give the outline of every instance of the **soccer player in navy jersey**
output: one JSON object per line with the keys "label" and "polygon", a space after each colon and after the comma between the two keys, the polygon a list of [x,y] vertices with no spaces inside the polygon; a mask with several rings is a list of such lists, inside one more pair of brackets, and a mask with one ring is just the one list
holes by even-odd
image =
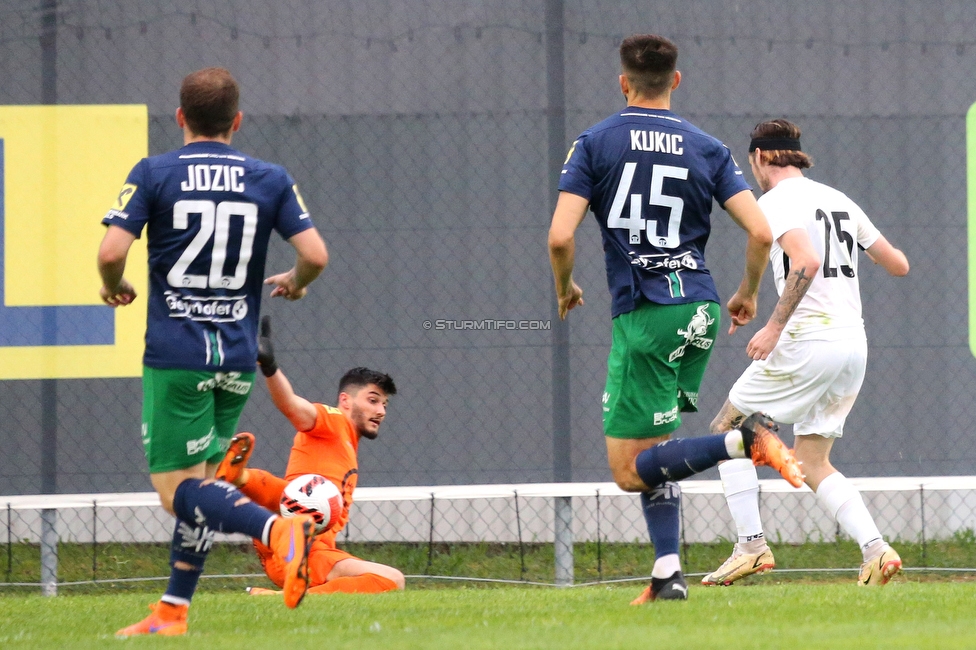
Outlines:
{"label": "soccer player in navy jersey", "polygon": [[772,240],[769,225],[727,147],[669,110],[671,94],[682,78],[676,68],[677,48],[669,39],[654,35],[633,35],[620,45],[622,72],[618,80],[628,106],[587,130],[573,143],[564,165],[548,240],[560,317],[583,303],[582,291],[572,278],[575,253],[574,234],[590,207],[601,229],[611,301],[612,340],[603,405],[603,425],[612,477],[622,490],[641,493],[642,509],[656,554],[651,583],[632,604],[658,599],[687,599],[687,585],[682,575],[678,553],[680,490],[676,482],[731,458],[751,458],[754,463],[772,466],[798,488],[803,479],[793,454],[772,432],[776,426],[762,414],[754,414],[728,433],[693,438],[669,439],[681,423],[680,412],[697,411],[698,389],[720,325],[719,298],[704,256],[714,198],[747,233],[744,278],[727,305],[733,330],[755,317],[758,290]]}
{"label": "soccer player in navy jersey", "polygon": [[[262,284],[274,285],[270,295],[299,300],[327,263],[327,248],[312,223],[295,182],[282,167],[246,156],[230,147],[232,136],[240,127],[243,115],[238,109],[239,85],[224,68],[208,68],[189,74],[182,82],[176,120],[185,137],[182,149],[141,160],[131,171],[115,204],[102,221],[107,227],[98,255],[102,299],[111,307],[129,305],[137,296],[123,274],[130,245],[146,228],[149,263],[148,317],[143,376],[142,439],[153,485],[165,509],[177,518],[171,550],[171,577],[165,593],[147,618],[116,633],[121,637],[145,634],[178,635],[186,633],[188,608],[215,532],[242,532],[270,546],[286,566],[285,601],[290,608],[299,605],[308,586],[307,557],[314,533],[311,517],[283,518],[251,502],[232,485],[212,478],[235,430],[255,377]],[[263,280],[269,239],[273,229],[297,250],[293,269]]]}

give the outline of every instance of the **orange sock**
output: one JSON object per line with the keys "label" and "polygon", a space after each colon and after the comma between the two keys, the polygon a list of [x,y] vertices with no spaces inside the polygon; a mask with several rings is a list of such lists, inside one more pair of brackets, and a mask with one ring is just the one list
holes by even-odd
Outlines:
{"label": "orange sock", "polygon": [[379,575],[367,573],[359,576],[344,576],[329,581],[324,584],[309,588],[307,593],[312,594],[337,593],[379,593],[396,590],[398,586],[393,581]]}
{"label": "orange sock", "polygon": [[284,479],[280,478],[264,470],[247,468],[248,475],[247,482],[238,489],[254,502],[270,510],[275,513],[279,512],[281,494],[289,482]]}

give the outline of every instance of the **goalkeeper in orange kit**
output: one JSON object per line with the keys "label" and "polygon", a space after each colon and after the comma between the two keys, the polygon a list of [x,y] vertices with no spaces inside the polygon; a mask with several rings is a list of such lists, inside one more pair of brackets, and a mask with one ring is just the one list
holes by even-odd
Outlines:
{"label": "goalkeeper in orange kit", "polygon": [[[404,575],[395,568],[357,558],[336,547],[336,535],[347,523],[358,476],[357,448],[361,438],[376,439],[390,396],[396,393],[395,383],[388,375],[362,367],[349,370],[340,380],[336,407],[311,402],[295,394],[291,384],[275,362],[270,329],[270,318],[266,316],[261,320],[258,361],[274,403],[297,429],[284,478],[246,465],[255,444],[251,433],[237,433],[217,471],[217,477],[233,484],[256,503],[274,511],[278,510],[281,494],[290,480],[304,474],[319,474],[332,481],[342,494],[344,505],[339,518],[333,528],[317,536],[311,547],[308,563],[310,586],[307,593],[377,593],[405,588]],[[254,545],[268,578],[281,588],[284,581],[284,567],[269,547],[256,541]],[[252,595],[268,595],[282,592],[254,587],[249,590]]]}

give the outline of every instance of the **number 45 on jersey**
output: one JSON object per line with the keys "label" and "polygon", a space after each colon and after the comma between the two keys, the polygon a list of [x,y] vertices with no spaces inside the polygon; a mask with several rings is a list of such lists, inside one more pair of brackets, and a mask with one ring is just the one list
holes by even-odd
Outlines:
{"label": "number 45 on jersey", "polygon": [[[641,233],[646,231],[647,241],[660,248],[677,248],[680,244],[679,233],[684,202],[680,197],[663,194],[664,180],[669,178],[681,180],[688,180],[688,168],[657,164],[653,165],[647,205],[670,208],[666,236],[659,235],[657,219],[643,219],[643,196],[639,193],[631,193],[633,179],[637,166],[637,162],[627,162],[624,166],[618,187],[611,206],[607,221],[608,228],[617,228],[629,230],[628,242],[633,245],[641,244]],[[621,216],[629,197],[630,206],[629,217]]]}

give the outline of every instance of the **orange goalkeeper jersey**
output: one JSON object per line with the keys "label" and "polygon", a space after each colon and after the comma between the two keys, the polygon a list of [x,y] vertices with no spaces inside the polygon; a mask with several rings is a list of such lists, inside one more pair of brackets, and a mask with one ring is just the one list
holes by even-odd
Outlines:
{"label": "orange goalkeeper jersey", "polygon": [[315,403],[317,414],[315,423],[309,431],[296,433],[285,476],[289,481],[303,474],[319,474],[331,480],[337,487],[342,495],[344,504],[338,527],[322,535],[328,543],[333,544],[337,533],[345,526],[349,518],[349,511],[358,477],[358,436],[352,423],[338,408]]}

